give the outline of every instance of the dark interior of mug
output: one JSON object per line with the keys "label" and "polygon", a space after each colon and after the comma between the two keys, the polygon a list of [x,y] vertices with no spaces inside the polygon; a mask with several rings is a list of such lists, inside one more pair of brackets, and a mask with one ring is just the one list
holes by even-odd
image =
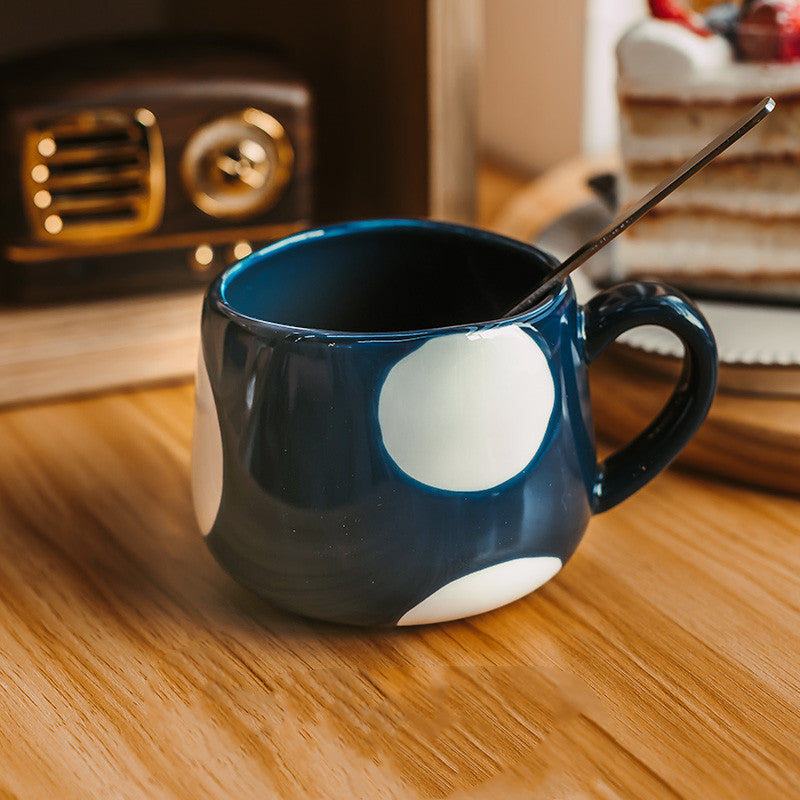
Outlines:
{"label": "dark interior of mug", "polygon": [[554,263],[532,249],[499,236],[457,226],[418,222],[403,223],[377,222],[340,226],[289,240],[251,256],[224,276],[221,287],[222,300],[233,310],[248,317],[295,327],[352,332],[400,332],[489,321],[500,317],[535,288],[538,279],[552,269]]}

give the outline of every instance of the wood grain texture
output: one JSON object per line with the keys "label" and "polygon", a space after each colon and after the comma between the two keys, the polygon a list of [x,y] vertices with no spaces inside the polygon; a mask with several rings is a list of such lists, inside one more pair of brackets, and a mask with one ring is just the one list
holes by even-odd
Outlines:
{"label": "wood grain texture", "polygon": [[190,291],[40,308],[0,308],[0,405],[34,401],[169,380],[185,380],[193,375],[198,353],[200,312],[204,289]]}
{"label": "wood grain texture", "polygon": [[[800,402],[797,398],[757,397],[731,393],[719,390],[707,418],[689,445],[679,456],[680,463],[757,486],[800,494]],[[605,439],[619,443],[631,440],[655,417],[675,383],[680,364],[669,365],[656,356],[648,368],[646,356],[627,357],[625,347],[613,347],[589,370],[596,432]],[[610,156],[597,159],[577,158],[563,163],[516,191],[498,212],[492,223],[493,228],[509,236],[532,241],[538,232],[567,212],[594,197],[586,184],[588,177],[614,168],[615,159]]]}
{"label": "wood grain texture", "polygon": [[[681,463],[757,486],[800,494],[800,400],[745,396],[718,391],[708,416],[698,433],[679,457]],[[589,371],[596,428],[606,438],[616,442],[630,441],[658,413],[676,380],[643,366],[641,360],[627,358],[624,348],[615,348]]]}
{"label": "wood grain texture", "polygon": [[215,565],[195,527],[188,490],[192,388],[182,386],[13,410],[0,413],[0,625],[0,795],[9,797],[116,798],[277,797],[284,798],[578,797],[618,798],[735,797],[784,798],[800,796],[800,659],[800,503],[674,472],[666,473],[622,506],[592,521],[587,537],[563,572],[541,590],[501,610],[465,621],[414,629],[362,630],[311,622],[277,611],[237,586]]}
{"label": "wood grain texture", "polygon": [[189,468],[193,389],[188,384],[0,411],[0,798],[291,798],[491,799],[798,798],[800,790],[800,501],[669,470],[622,505],[594,519],[576,555],[548,585],[514,604],[474,619],[420,628],[352,629],[304,620],[273,608],[234,584],[213,561],[196,528],[190,503]]}

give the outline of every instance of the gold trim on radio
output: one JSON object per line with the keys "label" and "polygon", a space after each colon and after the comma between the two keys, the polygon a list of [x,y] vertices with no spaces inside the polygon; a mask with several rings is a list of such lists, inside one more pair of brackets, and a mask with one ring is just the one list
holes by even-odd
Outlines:
{"label": "gold trim on radio", "polygon": [[33,235],[42,242],[110,242],[150,232],[157,227],[163,215],[166,184],[163,143],[153,112],[144,108],[132,109],[105,108],[66,113],[41,122],[26,131],[22,143],[21,182],[25,210]]}
{"label": "gold trim on radio", "polygon": [[211,245],[220,244],[234,244],[241,241],[270,241],[299,232],[310,226],[309,221],[303,220],[295,222],[243,227],[216,231],[206,231],[152,236],[131,241],[101,243],[89,245],[10,245],[5,248],[4,253],[8,260],[18,262],[30,262],[51,261],[135,252],[142,252],[184,248],[195,248],[201,242]]}
{"label": "gold trim on radio", "polygon": [[187,143],[180,164],[181,175],[185,189],[195,206],[212,217],[224,219],[243,219],[264,211],[276,203],[290,179],[294,163],[294,152],[286,132],[280,122],[269,114],[254,108],[248,109],[212,120],[195,131]]}

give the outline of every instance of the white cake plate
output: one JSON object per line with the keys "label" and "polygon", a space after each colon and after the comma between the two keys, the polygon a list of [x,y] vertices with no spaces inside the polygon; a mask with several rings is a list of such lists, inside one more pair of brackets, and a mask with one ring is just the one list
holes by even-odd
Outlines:
{"label": "white cake plate", "polygon": [[[758,395],[800,396],[800,305],[796,308],[774,305],[700,299],[695,302],[708,321],[716,337],[720,361],[719,389]],[[611,214],[598,199],[585,204],[569,212],[541,232],[533,243],[560,259],[564,259],[586,240],[610,222]],[[646,360],[649,366],[673,373],[682,356],[683,348],[676,336],[659,327],[644,326],[633,330],[620,337],[619,343],[629,357]],[[579,302],[584,302],[600,290],[600,284],[612,275],[614,247],[612,243],[575,272],[572,277]]]}

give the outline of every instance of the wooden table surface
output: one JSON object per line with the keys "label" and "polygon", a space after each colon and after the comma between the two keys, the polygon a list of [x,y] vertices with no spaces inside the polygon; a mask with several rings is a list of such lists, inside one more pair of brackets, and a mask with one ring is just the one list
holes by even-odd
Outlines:
{"label": "wooden table surface", "polygon": [[536,593],[505,608],[469,620],[413,629],[363,630],[312,622],[273,609],[232,582],[213,561],[195,527],[188,490],[193,387],[180,385],[4,410],[0,421],[0,798],[402,798],[800,798],[800,500],[671,469],[625,503],[593,520],[577,553],[556,578]]}

